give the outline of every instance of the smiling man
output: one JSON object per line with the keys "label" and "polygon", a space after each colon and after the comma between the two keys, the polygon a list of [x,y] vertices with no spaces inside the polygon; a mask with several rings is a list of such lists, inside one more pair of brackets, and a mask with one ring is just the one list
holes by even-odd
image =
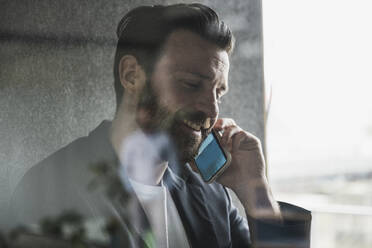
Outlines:
{"label": "smiling man", "polygon": [[[180,4],[168,6],[139,7],[129,12],[120,22],[117,30],[119,39],[114,64],[115,87],[117,98],[117,110],[113,123],[105,122],[87,137],[77,140],[40,163],[27,173],[17,190],[17,219],[32,223],[43,215],[54,215],[66,209],[76,209],[86,216],[109,216],[113,214],[102,196],[87,191],[86,187],[91,179],[87,172],[89,165],[108,162],[116,164],[124,181],[128,180],[154,231],[157,247],[309,247],[310,212],[288,204],[275,202],[265,175],[265,164],[260,141],[250,133],[243,130],[231,119],[219,117],[219,100],[228,90],[229,63],[234,44],[233,34],[212,9],[200,4]],[[199,145],[213,129],[222,132],[221,144],[231,155],[231,165],[211,184],[204,183],[198,174],[192,170],[190,164],[198,153]],[[243,205],[249,221],[238,214],[225,187],[234,191]],[[145,159],[151,157],[151,162]]]}

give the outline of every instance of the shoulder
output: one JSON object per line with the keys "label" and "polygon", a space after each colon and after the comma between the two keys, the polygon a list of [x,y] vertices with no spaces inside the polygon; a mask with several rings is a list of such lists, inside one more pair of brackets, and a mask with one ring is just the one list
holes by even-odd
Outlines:
{"label": "shoulder", "polygon": [[90,133],[88,136],[79,138],[52,154],[40,162],[33,166],[25,174],[16,188],[27,186],[28,189],[32,189],[49,186],[49,192],[58,186],[65,188],[72,184],[78,183],[80,185],[88,179],[90,167],[96,163],[113,160],[114,156],[113,150],[107,136],[108,134],[108,123],[103,122],[103,123]]}
{"label": "shoulder", "polygon": [[88,136],[80,138],[67,145],[32,167],[23,177],[17,186],[15,191],[12,196],[13,216],[16,221],[20,223],[34,223],[46,216],[53,216],[59,214],[64,211],[73,209],[84,213],[89,206],[95,205],[93,201],[98,201],[97,195],[88,191],[88,185],[94,176],[90,169],[95,163],[105,162],[113,159],[113,152],[107,137],[109,123],[102,123],[99,127],[92,131]]}

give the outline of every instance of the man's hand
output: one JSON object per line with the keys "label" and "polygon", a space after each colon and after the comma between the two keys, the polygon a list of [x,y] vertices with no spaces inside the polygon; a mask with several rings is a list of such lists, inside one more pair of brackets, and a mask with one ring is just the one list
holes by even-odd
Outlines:
{"label": "man's hand", "polygon": [[232,159],[231,164],[217,180],[218,182],[234,191],[245,208],[247,214],[255,218],[260,218],[280,220],[281,216],[278,204],[273,198],[265,173],[265,163],[260,140],[253,135],[243,130],[231,119],[224,118],[218,120],[213,128],[218,131],[223,131],[221,144],[227,151],[231,153]]}

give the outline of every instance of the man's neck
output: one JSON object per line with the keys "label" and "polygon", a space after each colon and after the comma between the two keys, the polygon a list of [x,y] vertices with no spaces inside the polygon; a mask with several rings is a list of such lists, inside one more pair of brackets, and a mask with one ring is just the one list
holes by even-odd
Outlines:
{"label": "man's neck", "polygon": [[115,116],[112,122],[110,133],[110,140],[116,153],[120,157],[121,152],[123,147],[124,140],[137,130],[140,129],[136,121],[136,110],[134,106],[131,106],[130,102],[127,102],[131,99],[124,98],[124,99],[117,109]]}

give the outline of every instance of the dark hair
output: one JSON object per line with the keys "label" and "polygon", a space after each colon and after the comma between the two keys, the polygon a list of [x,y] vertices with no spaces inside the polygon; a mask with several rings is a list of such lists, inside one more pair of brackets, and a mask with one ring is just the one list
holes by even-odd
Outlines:
{"label": "dark hair", "polygon": [[218,15],[210,8],[201,4],[177,4],[166,6],[158,5],[137,7],[126,14],[119,23],[117,29],[118,42],[115,56],[114,69],[114,76],[115,80],[114,85],[116,94],[117,108],[121,102],[124,93],[124,89],[120,82],[118,67],[121,58],[125,55],[129,54],[135,56],[139,63],[144,69],[147,75],[151,75],[153,66],[160,55],[164,44],[169,35],[174,31],[180,29],[185,29],[193,32],[231,54],[234,46],[234,38],[231,31],[223,22],[219,20]]}

